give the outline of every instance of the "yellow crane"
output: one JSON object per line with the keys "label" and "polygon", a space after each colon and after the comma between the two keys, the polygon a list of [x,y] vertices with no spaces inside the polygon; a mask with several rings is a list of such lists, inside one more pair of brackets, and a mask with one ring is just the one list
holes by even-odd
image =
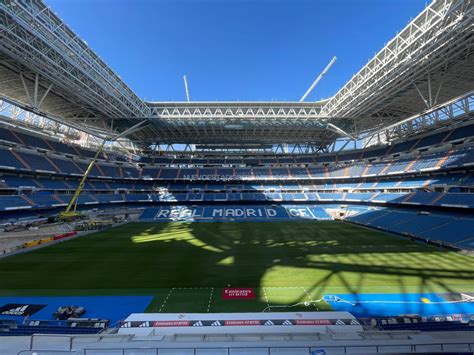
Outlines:
{"label": "yellow crane", "polygon": [[107,142],[112,142],[129,134],[141,129],[143,124],[149,120],[144,120],[135,125],[123,132],[113,137],[105,137],[102,142],[97,151],[94,157],[89,164],[80,182],[67,206],[65,211],[59,213],[59,218],[62,220],[68,221],[76,219],[81,214],[75,210],[77,205],[76,203],[79,196],[82,191],[85,184],[87,178],[93,167],[104,147]]}

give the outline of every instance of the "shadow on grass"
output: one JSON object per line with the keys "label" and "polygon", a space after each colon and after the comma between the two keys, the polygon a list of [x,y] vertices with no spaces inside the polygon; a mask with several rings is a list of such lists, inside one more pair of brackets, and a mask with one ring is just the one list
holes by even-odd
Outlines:
{"label": "shadow on grass", "polygon": [[[161,223],[134,223],[24,254],[0,260],[0,277],[3,292],[39,292],[52,289],[58,294],[156,294],[157,300],[149,309],[156,311],[179,312],[206,311],[210,301],[214,311],[261,311],[269,305],[281,306],[317,300],[326,294],[345,293],[413,293],[474,291],[474,271],[472,267],[473,258],[340,222],[236,222],[214,223],[165,222]],[[255,287],[256,297],[255,301],[221,301],[220,289],[228,287]],[[310,309],[305,306],[273,310],[303,310],[324,309],[328,306],[322,303]],[[168,305],[162,303],[171,291]],[[187,292],[196,296],[185,297]]]}

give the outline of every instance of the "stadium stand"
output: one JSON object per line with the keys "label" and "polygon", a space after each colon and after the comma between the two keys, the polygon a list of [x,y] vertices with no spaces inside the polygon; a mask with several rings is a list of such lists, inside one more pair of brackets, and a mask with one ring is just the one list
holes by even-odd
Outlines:
{"label": "stadium stand", "polygon": [[415,237],[429,242],[440,243],[461,249],[471,249],[474,245],[474,241],[472,233],[474,225],[474,219],[471,214],[434,212],[420,212],[407,209],[381,208],[358,207],[357,209],[352,209],[347,219],[352,222],[373,227],[395,233]]}
{"label": "stadium stand", "polygon": [[[197,102],[147,102],[136,95],[114,71],[41,0],[0,0],[2,24],[0,106],[0,231],[20,244],[11,247],[10,240],[1,245],[0,354],[84,353],[229,354],[233,353],[276,354],[368,353],[473,352],[473,337],[458,335],[474,329],[471,259],[474,249],[474,161],[472,1],[434,0],[332,97],[319,101],[257,102]],[[62,308],[73,309],[80,305],[81,315],[63,322]],[[242,302],[226,298],[232,292],[252,296]],[[83,237],[92,228],[103,228],[98,234]],[[57,337],[46,337],[50,334],[64,334],[65,344]],[[432,332],[451,331],[436,338]],[[309,93],[336,58],[314,83]]]}
{"label": "stadium stand", "polygon": [[[474,149],[470,143],[474,125],[470,124],[462,128],[448,129],[398,143],[388,148],[320,156],[275,156],[221,158],[198,155],[190,157],[156,156],[144,156],[139,163],[130,163],[113,155],[101,154],[99,163],[95,165],[80,197],[77,202],[78,206],[96,205],[100,206],[166,203],[308,203],[329,204],[334,203],[354,205],[403,207],[406,209],[359,210],[357,214],[349,216],[348,220],[397,233],[438,240],[458,247],[470,247],[470,232],[462,233],[455,240],[444,236],[448,230],[470,230],[470,221],[442,215],[446,212],[463,210],[465,214],[474,207],[473,176],[470,169],[474,160]],[[31,132],[1,128],[2,140],[11,146],[0,147],[0,181],[3,191],[0,197],[0,211],[25,211],[30,214],[47,211],[67,204],[89,162],[90,155],[87,150],[44,138],[35,137]],[[435,216],[419,215],[405,208],[421,206],[440,209]],[[307,213],[314,218],[328,218],[325,208],[311,205]],[[446,138],[464,141],[462,145],[452,146],[448,141],[421,153],[418,148],[433,147],[433,142],[442,142]],[[152,212],[145,212],[145,218]]]}

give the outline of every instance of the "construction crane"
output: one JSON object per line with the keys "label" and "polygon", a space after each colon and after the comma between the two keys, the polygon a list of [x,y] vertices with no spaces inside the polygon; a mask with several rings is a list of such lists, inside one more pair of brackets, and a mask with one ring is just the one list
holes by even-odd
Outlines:
{"label": "construction crane", "polygon": [[188,84],[186,75],[183,76],[183,77],[185,89],[186,96],[187,102],[190,102],[190,98],[189,93]]}
{"label": "construction crane", "polygon": [[299,102],[303,102],[313,90],[315,87],[327,72],[335,62],[337,58],[335,55],[332,59],[324,69],[314,81],[312,84],[299,101]]}
{"label": "construction crane", "polygon": [[108,136],[103,138],[102,142],[97,151],[94,157],[89,164],[79,184],[65,210],[65,211],[59,213],[59,219],[66,221],[70,221],[75,219],[80,216],[80,213],[76,211],[77,200],[84,187],[87,178],[104,147],[107,142],[111,142],[115,141],[132,133],[142,128],[143,124],[149,120],[144,120],[135,125],[123,132],[119,134],[112,137]]}

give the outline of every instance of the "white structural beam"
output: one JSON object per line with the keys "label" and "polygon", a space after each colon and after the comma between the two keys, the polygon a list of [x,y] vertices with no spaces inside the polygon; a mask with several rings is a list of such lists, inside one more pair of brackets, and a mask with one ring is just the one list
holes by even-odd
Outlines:
{"label": "white structural beam", "polygon": [[256,120],[275,119],[296,118],[308,120],[318,120],[322,118],[320,114],[322,103],[304,103],[290,102],[286,103],[278,102],[194,102],[187,103],[185,102],[179,103],[171,102],[169,103],[150,103],[151,113],[151,117],[166,119],[227,119],[230,121],[234,119],[251,119]]}
{"label": "white structural beam", "polygon": [[[473,89],[474,75],[473,0],[435,0],[398,34],[331,99],[317,102],[191,102],[185,76],[186,102],[144,102],[61,20],[40,0],[0,0],[0,98],[55,120],[84,128],[92,132],[123,132],[141,120],[150,120],[153,124],[150,129],[134,132],[130,137],[145,144],[156,141],[160,143],[194,143],[198,140],[205,143],[238,142],[308,143],[323,149],[338,137],[347,136],[354,140],[376,131],[380,132],[407,118]],[[301,99],[305,99],[334,62],[334,57]]]}
{"label": "white structural beam", "polygon": [[[474,73],[472,56],[473,38],[473,0],[435,0],[427,7],[383,48],[332,97],[322,109],[322,114],[328,116],[371,116],[379,113],[388,116],[388,112],[407,112],[397,116],[394,120],[421,111],[426,103],[417,95],[413,95],[416,91],[427,90],[423,96],[428,97],[430,89],[439,84],[443,76],[443,101],[456,96],[472,88]],[[426,100],[428,106],[434,102]]]}
{"label": "white structural beam", "polygon": [[[80,38],[40,0],[17,1],[13,0],[0,1],[0,31],[2,35],[0,43],[0,65],[15,71],[21,68],[22,72],[21,81],[25,83],[24,76],[28,77],[34,84],[33,90],[26,91],[30,103],[37,98],[40,83],[46,88],[53,82],[53,90],[58,95],[62,95],[72,107],[76,102],[85,109],[107,117],[124,116],[142,116],[148,114],[148,107],[105,63],[99,56],[92,51],[84,41]],[[43,103],[45,110],[49,109],[47,98]],[[3,96],[9,96],[7,91]],[[43,82],[38,81],[39,76]]]}
{"label": "white structural beam", "polygon": [[52,117],[47,117],[39,115],[31,111],[29,111],[17,105],[0,98],[0,115],[7,119],[11,119],[11,123],[15,124],[26,125],[32,128],[48,131],[54,131],[68,136],[72,135],[77,136],[79,132],[83,132],[95,137],[100,138],[104,136],[106,132],[97,132],[96,130],[92,130],[83,125],[77,124],[73,122],[67,121]]}
{"label": "white structural beam", "polygon": [[324,76],[327,72],[332,66],[335,62],[337,58],[335,55],[332,59],[324,69],[314,81],[312,84],[305,93],[300,99],[299,102],[303,102],[310,94],[314,89],[315,87]]}
{"label": "white structural beam", "polygon": [[190,102],[190,98],[188,84],[186,75],[184,75],[183,78],[185,89],[186,96],[187,102]]}
{"label": "white structural beam", "polygon": [[447,102],[430,108],[420,114],[409,117],[396,123],[385,127],[381,129],[370,132],[366,132],[364,136],[365,146],[374,144],[380,141],[387,142],[406,138],[409,136],[418,134],[435,129],[440,126],[446,126],[461,118],[467,118],[471,119],[474,112],[474,90],[464,95],[455,98]]}

